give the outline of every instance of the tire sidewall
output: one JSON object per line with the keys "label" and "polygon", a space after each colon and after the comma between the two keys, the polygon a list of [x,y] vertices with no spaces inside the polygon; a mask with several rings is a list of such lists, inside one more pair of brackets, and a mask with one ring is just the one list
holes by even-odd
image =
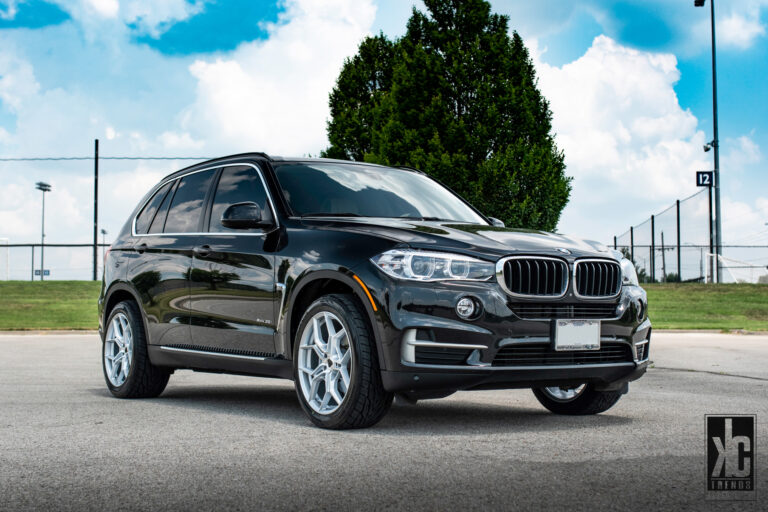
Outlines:
{"label": "tire sidewall", "polygon": [[[294,366],[293,370],[295,386],[300,405],[314,423],[319,426],[327,428],[334,428],[344,422],[349,408],[353,408],[361,389],[360,379],[359,346],[360,341],[357,330],[352,328],[346,317],[347,313],[342,304],[330,296],[324,296],[313,302],[304,314],[297,330],[296,338],[294,342],[293,353]],[[352,351],[350,369],[350,386],[340,407],[329,415],[320,414],[310,407],[305,398],[299,378],[299,349],[304,331],[310,320],[318,313],[324,311],[331,312],[339,319],[347,333],[350,347]]]}
{"label": "tire sidewall", "polygon": [[[135,377],[135,369],[138,345],[143,342],[143,334],[141,320],[136,318],[136,314],[125,302],[121,302],[111,311],[107,321],[102,342],[101,362],[103,373],[107,386],[112,394],[118,397],[126,397],[132,387],[132,382]],[[133,337],[133,342],[131,346],[131,365],[128,376],[121,386],[114,386],[109,379],[107,372],[105,359],[106,339],[109,328],[114,318],[119,313],[124,313],[128,319]]]}

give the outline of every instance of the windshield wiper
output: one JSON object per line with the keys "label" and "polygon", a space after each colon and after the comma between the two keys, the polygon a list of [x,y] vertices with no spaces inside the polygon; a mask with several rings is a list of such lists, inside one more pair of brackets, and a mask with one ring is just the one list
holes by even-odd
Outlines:
{"label": "windshield wiper", "polygon": [[429,221],[433,221],[454,222],[465,222],[453,219],[448,219],[436,217],[405,217],[414,220]]}
{"label": "windshield wiper", "polygon": [[311,213],[302,214],[300,218],[311,217],[364,217],[361,215],[356,213],[348,212],[315,212]]}

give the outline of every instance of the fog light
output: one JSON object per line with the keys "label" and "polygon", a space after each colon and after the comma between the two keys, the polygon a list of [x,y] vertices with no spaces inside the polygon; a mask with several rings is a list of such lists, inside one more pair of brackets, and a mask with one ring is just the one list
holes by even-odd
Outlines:
{"label": "fog light", "polygon": [[473,299],[466,297],[462,297],[457,303],[456,308],[456,312],[458,316],[464,319],[468,319],[472,318],[477,313],[478,307]]}

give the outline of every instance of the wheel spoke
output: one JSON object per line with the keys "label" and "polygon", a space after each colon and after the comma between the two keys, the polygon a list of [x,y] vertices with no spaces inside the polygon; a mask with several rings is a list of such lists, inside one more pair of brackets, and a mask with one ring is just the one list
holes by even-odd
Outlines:
{"label": "wheel spoke", "polygon": [[350,378],[349,373],[346,367],[342,366],[339,373],[341,378],[340,382],[343,387],[343,391],[346,395],[347,390],[348,392],[350,382]]}
{"label": "wheel spoke", "polygon": [[339,393],[337,385],[338,384],[339,376],[338,372],[334,372],[333,376],[329,376],[330,383],[329,388],[331,394],[334,400],[336,401],[337,405],[340,405],[343,399],[343,398]]}

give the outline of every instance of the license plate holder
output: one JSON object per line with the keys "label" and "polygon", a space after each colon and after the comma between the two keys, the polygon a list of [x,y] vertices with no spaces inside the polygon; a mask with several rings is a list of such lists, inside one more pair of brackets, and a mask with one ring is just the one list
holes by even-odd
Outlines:
{"label": "license plate holder", "polygon": [[555,326],[554,347],[556,351],[595,351],[600,349],[600,320],[567,320],[557,319]]}

